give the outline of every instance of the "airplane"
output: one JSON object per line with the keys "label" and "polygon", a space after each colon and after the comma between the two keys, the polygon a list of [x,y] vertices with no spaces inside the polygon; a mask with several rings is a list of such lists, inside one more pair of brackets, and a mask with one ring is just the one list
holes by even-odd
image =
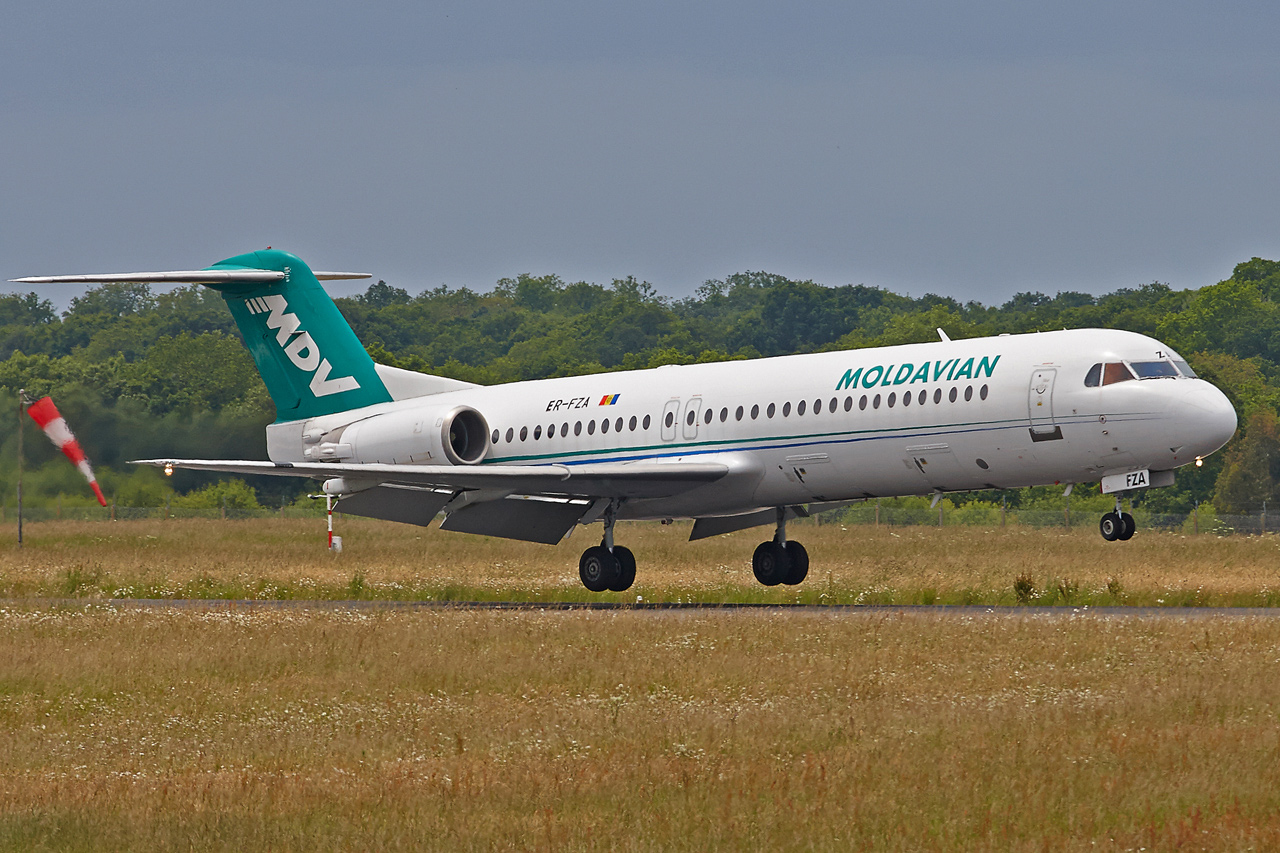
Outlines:
{"label": "airplane", "polygon": [[951,340],[940,328],[937,342],[605,373],[486,386],[375,364],[319,281],[371,277],[362,273],[314,272],[297,256],[272,249],[232,257],[202,270],[21,278],[18,283],[129,281],[198,283],[217,289],[225,299],[278,411],[267,430],[268,460],[139,459],[136,465],[317,479],[345,513],[425,526],[443,512],[443,529],[554,545],[579,525],[603,522],[602,543],[584,549],[578,564],[582,583],[592,592],[626,591],[636,579],[636,556],[614,539],[616,520],[693,518],[690,541],[769,524],[775,532],[752,553],[753,574],[762,585],[799,584],[807,575],[810,557],[801,543],[787,536],[787,521],[866,499],[966,491],[1099,482],[1117,505],[1100,520],[1100,533],[1109,541],[1130,539],[1136,526],[1120,501],[1137,490],[1172,485],[1176,468],[1201,461],[1229,441],[1238,425],[1235,410],[1222,391],[1196,375],[1180,355],[1152,337],[1120,330],[1084,329]]}

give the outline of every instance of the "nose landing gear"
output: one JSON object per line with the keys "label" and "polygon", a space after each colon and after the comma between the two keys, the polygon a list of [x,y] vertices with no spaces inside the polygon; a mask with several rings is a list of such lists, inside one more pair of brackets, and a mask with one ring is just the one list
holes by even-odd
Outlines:
{"label": "nose landing gear", "polygon": [[1103,515],[1100,522],[1100,533],[1106,541],[1126,541],[1132,538],[1136,530],[1136,522],[1131,514],[1122,512],[1120,498],[1116,497],[1116,508],[1114,512]]}
{"label": "nose landing gear", "polygon": [[759,582],[767,586],[774,586],[779,584],[796,585],[802,582],[808,574],[809,558],[806,550],[799,542],[787,540],[785,530],[785,508],[779,507],[777,511],[777,529],[774,539],[760,544],[755,550],[752,560],[753,573]]}

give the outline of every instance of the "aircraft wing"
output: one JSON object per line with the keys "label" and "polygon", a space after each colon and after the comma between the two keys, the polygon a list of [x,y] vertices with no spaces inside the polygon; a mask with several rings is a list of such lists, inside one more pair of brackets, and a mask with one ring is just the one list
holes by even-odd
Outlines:
{"label": "aircraft wing", "polygon": [[352,485],[392,485],[455,491],[485,490],[532,496],[595,498],[651,498],[671,496],[723,478],[729,471],[728,465],[716,462],[635,462],[574,465],[506,466],[450,466],[383,464],[352,464],[312,462],[285,463],[239,460],[149,459],[130,463],[160,467],[259,475],[306,477],[317,479],[345,478]]}
{"label": "aircraft wing", "polygon": [[725,477],[731,469],[726,464],[714,462],[648,462],[529,466],[439,466],[382,464],[277,463],[257,461],[154,459],[134,462],[160,467],[248,474],[346,480],[339,509],[350,514],[427,526],[442,509],[447,513],[441,529],[551,544],[559,542],[575,525],[599,519],[610,499],[667,497]]}

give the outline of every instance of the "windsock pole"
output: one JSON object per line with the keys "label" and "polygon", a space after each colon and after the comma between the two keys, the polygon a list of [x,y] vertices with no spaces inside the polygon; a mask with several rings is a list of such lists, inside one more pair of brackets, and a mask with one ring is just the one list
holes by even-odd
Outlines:
{"label": "windsock pole", "polygon": [[17,506],[18,528],[18,546],[20,550],[23,546],[23,440],[26,400],[25,389],[19,389],[18,396],[18,428],[17,445]]}

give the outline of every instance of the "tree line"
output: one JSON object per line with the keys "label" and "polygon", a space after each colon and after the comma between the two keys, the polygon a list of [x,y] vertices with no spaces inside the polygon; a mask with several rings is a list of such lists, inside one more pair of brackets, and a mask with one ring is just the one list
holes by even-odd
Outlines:
{"label": "tree line", "polygon": [[[1242,427],[1230,445],[1199,468],[1180,469],[1177,486],[1141,496],[1151,510],[1181,512],[1210,501],[1220,512],[1253,512],[1276,497],[1280,468],[1280,262],[1254,258],[1236,266],[1228,279],[1185,291],[1158,282],[1096,296],[1079,292],[1022,292],[997,307],[930,294],[914,298],[866,285],[827,286],[762,272],[745,272],[705,282],[690,298],[665,298],[650,284],[628,276],[608,283],[566,282],[556,275],[504,277],[488,292],[440,287],[414,295],[381,280],[359,295],[334,300],[376,361],[486,384],[606,371],[930,341],[940,326],[953,338],[1081,327],[1121,328],[1157,337],[1177,349],[1203,377],[1223,388],[1237,409]],[[123,464],[127,459],[155,456],[265,458],[264,426],[274,418],[273,407],[222,298],[214,291],[194,285],[157,293],[145,284],[116,283],[90,289],[61,313],[37,293],[0,295],[0,406],[16,414],[16,391],[54,395],[97,465],[105,488],[121,505],[158,505],[171,487],[185,493],[209,483],[209,477],[183,472],[172,481]],[[74,499],[83,492],[69,467],[56,465],[53,448],[28,441],[29,496]],[[294,500],[307,486],[261,477],[250,494],[268,504]],[[4,494],[13,496],[16,431],[6,427],[0,449]],[[1011,493],[1012,506],[1038,493]]]}

